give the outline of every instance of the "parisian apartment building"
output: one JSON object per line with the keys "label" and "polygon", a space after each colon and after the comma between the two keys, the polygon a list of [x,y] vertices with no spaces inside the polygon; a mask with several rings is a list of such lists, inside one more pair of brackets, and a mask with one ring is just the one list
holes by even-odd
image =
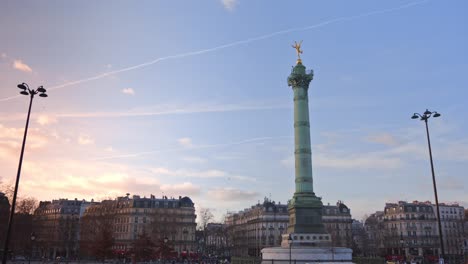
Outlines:
{"label": "parisian apartment building", "polygon": [[158,198],[152,195],[148,198],[135,195],[133,197],[127,196],[118,198],[114,200],[106,200],[91,206],[85,211],[82,218],[83,226],[86,226],[88,230],[81,229],[81,238],[82,242],[89,241],[99,241],[99,234],[110,234],[113,239],[112,249],[116,252],[124,254],[132,249],[136,240],[145,238],[157,244],[166,239],[168,244],[178,254],[194,252],[196,249],[195,237],[196,223],[196,217],[194,204],[189,197],[184,197],[174,198],[165,196]]}
{"label": "parisian apartment building", "polygon": [[83,215],[85,210],[90,206],[98,203],[75,199],[73,200],[63,199],[48,201],[41,201],[33,216],[32,229],[35,239],[32,243],[32,252],[33,258],[42,258],[54,259],[59,256],[73,259],[77,258],[79,254],[80,224],[80,220]]}
{"label": "parisian apartment building", "polygon": [[[262,249],[266,247],[275,247],[281,245],[282,235],[286,232],[289,221],[289,216],[287,204],[277,203],[269,199],[265,198],[263,203],[258,203],[242,211],[235,213],[229,213],[225,220],[225,223],[231,250],[230,254],[233,256],[259,256]],[[352,219],[350,210],[343,202],[339,201],[334,205],[323,205],[323,222],[327,231],[331,234],[334,246],[338,247],[342,246],[347,247],[351,247],[352,241]]]}
{"label": "parisian apartment building", "polygon": [[196,217],[194,204],[189,197],[170,198],[166,196],[158,198],[152,195],[148,198],[135,195],[131,197],[129,195],[110,200],[104,200],[100,202],[62,199],[50,201],[42,201],[34,212],[33,221],[33,231],[36,238],[33,244],[33,257],[53,259],[60,257],[68,259],[76,259],[80,257],[92,257],[92,251],[100,247],[110,248],[113,254],[126,254],[131,250],[136,240],[145,236],[156,243],[166,238],[171,248],[179,254],[183,252],[193,252],[196,248],[195,241]]}
{"label": "parisian apartment building", "polygon": [[[396,203],[386,203],[383,211],[379,211],[369,216],[365,222],[365,228],[368,238],[365,245],[367,253],[383,256],[396,255],[403,256],[409,259],[419,256],[434,260],[441,252],[439,232],[437,217],[436,206],[430,202],[413,201],[413,202],[400,201]],[[441,203],[439,206],[444,246],[444,250],[447,258],[456,260],[462,258],[464,253],[467,230],[465,230],[466,221],[463,207],[456,203],[450,204]]]}

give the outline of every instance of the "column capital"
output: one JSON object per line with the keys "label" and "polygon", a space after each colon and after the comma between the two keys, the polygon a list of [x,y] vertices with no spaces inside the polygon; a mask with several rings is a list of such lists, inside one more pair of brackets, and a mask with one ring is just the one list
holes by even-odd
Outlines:
{"label": "column capital", "polygon": [[308,89],[310,83],[313,78],[313,72],[311,69],[309,73],[306,73],[306,68],[302,64],[298,64],[294,67],[293,67],[292,71],[288,78],[288,86],[292,86],[293,88],[297,87],[301,87],[307,89]]}

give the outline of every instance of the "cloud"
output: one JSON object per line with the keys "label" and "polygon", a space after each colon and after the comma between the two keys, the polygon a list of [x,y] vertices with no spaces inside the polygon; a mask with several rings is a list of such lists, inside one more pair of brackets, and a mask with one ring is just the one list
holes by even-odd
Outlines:
{"label": "cloud", "polygon": [[452,191],[459,190],[464,190],[465,188],[464,184],[461,180],[454,177],[444,177],[444,180],[437,183],[437,185],[439,185],[441,189],[444,189]]}
{"label": "cloud", "polygon": [[164,184],[160,186],[161,190],[166,194],[168,193],[174,195],[189,196],[196,195],[200,194],[201,190],[200,186],[195,185],[189,182],[184,182],[184,183],[172,185]]}
{"label": "cloud", "polygon": [[31,73],[32,71],[32,70],[28,65],[24,63],[20,60],[14,60],[13,64],[13,68],[24,72],[28,72]]}
{"label": "cloud", "polygon": [[185,147],[191,147],[193,146],[191,138],[185,137],[183,138],[178,139],[179,144]]}
{"label": "cloud", "polygon": [[247,200],[245,201],[253,200],[257,197],[258,197],[259,193],[252,191],[248,191],[232,188],[215,188],[210,191],[211,196],[219,200],[226,201],[232,201]]}
{"label": "cloud", "polygon": [[[316,154],[312,153],[312,167],[320,167],[336,169],[394,169],[399,168],[404,164],[400,157],[396,156],[397,157],[389,156],[389,152],[375,153],[369,152],[346,154],[337,154],[330,150],[322,152]],[[295,159],[294,154],[288,157],[280,160],[280,164],[287,167],[292,168],[295,166]]]}
{"label": "cloud", "polygon": [[122,89],[121,92],[125,94],[131,95],[135,95],[135,92],[133,88],[124,88],[126,89]]}
{"label": "cloud", "polygon": [[198,164],[205,163],[207,160],[200,157],[190,156],[186,156],[188,157],[182,157],[182,160],[190,163],[196,163]]}
{"label": "cloud", "polygon": [[154,174],[161,175],[167,175],[179,177],[205,178],[220,178],[225,177],[228,175],[226,172],[219,170],[214,169],[208,170],[196,171],[188,169],[182,169],[172,170],[162,167],[157,167],[159,168],[154,168],[149,171],[153,172]]}
{"label": "cloud", "polygon": [[370,153],[360,155],[338,156],[316,155],[314,159],[314,166],[322,167],[326,167],[338,169],[393,169],[398,168],[402,166],[402,162],[400,158],[396,157],[384,157]]}
{"label": "cloud", "polygon": [[[286,138],[291,138],[291,136],[280,136],[278,137],[262,137],[246,139],[241,141],[224,143],[217,144],[203,145],[198,145],[194,146],[192,145],[191,149],[204,149],[221,147],[241,145],[255,142],[259,141],[272,140],[276,140]],[[151,150],[142,152],[125,154],[115,155],[96,158],[93,160],[103,160],[121,158],[137,157],[141,156],[146,155],[157,153],[173,151],[180,151],[185,149],[179,148],[169,148],[171,149]],[[221,159],[238,159],[242,157],[226,156],[228,157],[221,157]]]}
{"label": "cloud", "polygon": [[160,167],[150,169],[151,172],[159,176],[183,177],[188,178],[197,178],[206,179],[223,178],[229,180],[233,180],[246,181],[255,182],[257,179],[240,175],[236,175],[225,171],[216,169],[203,170],[183,169],[179,169],[173,170],[166,168]]}
{"label": "cloud", "polygon": [[53,116],[44,114],[40,114],[36,119],[36,122],[43,126],[46,125],[50,124],[57,123],[57,118]]}
{"label": "cloud", "polygon": [[[0,125],[0,156],[4,158],[9,158],[18,154],[21,146],[24,133],[24,129],[21,128],[7,127],[1,124]],[[38,129],[31,128],[28,132],[27,143],[27,147],[30,151],[44,147],[48,142],[48,136]]]}
{"label": "cloud", "polygon": [[154,116],[165,115],[184,114],[205,113],[224,112],[247,111],[278,109],[287,109],[292,107],[290,103],[285,101],[283,102],[264,103],[259,101],[252,103],[221,103],[215,104],[211,103],[207,104],[186,105],[167,105],[159,106],[155,109],[153,106],[143,110],[140,109],[136,110],[121,112],[88,112],[64,113],[56,114],[57,117],[78,118],[106,118],[129,117]]}
{"label": "cloud", "polygon": [[5,53],[1,53],[0,56],[0,58],[5,59],[7,58],[7,54]]}
{"label": "cloud", "polygon": [[367,141],[371,142],[376,143],[382,144],[388,146],[394,146],[398,144],[398,142],[394,136],[390,134],[386,133],[380,133],[382,134],[378,134],[372,135],[367,137]]}
{"label": "cloud", "polygon": [[[138,170],[130,168],[124,165],[100,162],[80,161],[69,159],[58,159],[53,162],[44,162],[28,160],[23,164],[24,177],[22,178],[24,191],[36,196],[40,199],[48,198],[47,199],[60,197],[61,195],[66,194],[68,198],[78,197],[86,199],[109,196],[114,197],[123,195],[128,192],[137,193],[148,193],[160,191],[160,186],[159,182],[148,174]],[[52,197],[43,197],[47,195]]]}
{"label": "cloud", "polygon": [[113,152],[114,150],[112,146],[110,146],[106,148],[105,147],[105,151],[109,152]]}
{"label": "cloud", "polygon": [[223,4],[224,8],[230,11],[233,11],[236,7],[238,3],[238,0],[221,0],[222,4]]}
{"label": "cloud", "polygon": [[80,135],[78,139],[78,143],[81,145],[86,145],[93,144],[94,142],[94,138],[93,140],[90,136],[84,135]]}

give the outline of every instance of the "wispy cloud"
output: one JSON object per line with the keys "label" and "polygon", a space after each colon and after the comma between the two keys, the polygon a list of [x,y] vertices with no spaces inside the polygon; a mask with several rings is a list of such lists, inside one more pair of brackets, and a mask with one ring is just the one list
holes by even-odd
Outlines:
{"label": "wispy cloud", "polygon": [[197,185],[195,185],[189,182],[184,182],[184,183],[172,185],[166,184],[161,185],[161,190],[165,193],[174,193],[178,194],[182,196],[190,196],[197,195],[201,193],[201,187]]}
{"label": "wispy cloud", "polygon": [[131,95],[135,95],[135,92],[133,88],[125,88],[124,90],[123,88],[121,92],[125,94]]}
{"label": "wispy cloud", "polygon": [[36,118],[36,122],[43,126],[46,125],[50,124],[57,123],[57,118],[55,116],[43,114],[41,114]]}
{"label": "wispy cloud", "polygon": [[219,179],[224,178],[222,179],[230,180],[247,181],[254,182],[257,180],[250,177],[233,174],[222,170],[216,169],[203,170],[185,169],[177,169],[173,170],[168,168],[162,167],[157,167],[149,170],[153,173],[158,176],[166,176],[188,178],[213,179],[217,178]]}
{"label": "wispy cloud", "polygon": [[192,156],[185,156],[187,157],[182,157],[182,160],[187,162],[189,163],[193,163],[200,164],[205,163],[208,161],[205,159],[200,157]]}
{"label": "wispy cloud", "polygon": [[[103,112],[82,112],[60,113],[47,113],[47,119],[55,122],[61,118],[110,118],[133,117],[138,117],[168,115],[193,114],[204,113],[215,113],[243,111],[257,111],[268,110],[287,109],[292,107],[289,102],[241,102],[237,103],[204,103],[190,105],[176,104],[169,104],[161,106],[150,106],[138,109],[127,111]],[[17,113],[11,114],[0,114],[0,121],[5,121],[24,120],[24,114]]]}
{"label": "wispy cloud", "polygon": [[178,139],[178,143],[182,146],[185,147],[193,147],[192,140],[191,138],[186,137]]}
{"label": "wispy cloud", "polygon": [[94,143],[94,138],[93,140],[90,136],[86,135],[80,135],[78,138],[78,143],[81,145],[89,145]]}
{"label": "wispy cloud", "polygon": [[258,193],[254,191],[248,191],[239,189],[231,188],[216,188],[210,191],[210,192],[213,197],[219,200],[224,201],[232,201],[245,200],[250,201],[248,200],[253,200],[259,196],[259,193]]}
{"label": "wispy cloud", "polygon": [[[252,138],[234,142],[216,144],[204,145],[193,145],[190,149],[198,149],[213,148],[233,146],[246,144],[260,141],[273,140],[277,140],[287,138],[291,138],[291,136],[281,136],[277,137],[264,137]],[[164,152],[186,150],[186,147],[181,147],[177,148],[173,148],[157,150],[153,150],[141,152],[132,153],[116,155],[96,158],[92,160],[104,160],[111,159],[124,158],[137,157],[147,155]]]}
{"label": "wispy cloud", "polygon": [[[395,7],[386,9],[373,11],[356,15],[340,17],[323,21],[319,23],[303,27],[292,28],[278,31],[250,38],[221,45],[211,48],[188,52],[157,58],[153,60],[136,65],[123,68],[118,70],[110,71],[86,78],[50,87],[49,90],[59,89],[71,86],[96,80],[121,73],[138,69],[152,65],[166,60],[182,58],[199,55],[232,47],[249,44],[257,41],[269,39],[278,36],[296,32],[301,32],[323,27],[333,23],[344,22],[371,16],[397,11],[419,5],[428,1],[429,0],[424,0],[422,1],[418,1],[412,2]],[[0,102],[17,98],[17,96],[9,97],[0,99]]]}
{"label": "wispy cloud", "polygon": [[169,105],[165,106],[164,109],[119,112],[90,112],[66,113],[56,114],[55,116],[59,118],[65,117],[66,118],[108,118],[131,117],[139,117],[150,116],[167,115],[184,114],[205,113],[224,112],[245,111],[263,110],[292,108],[290,104],[272,103],[259,103],[256,105],[253,103],[233,103],[231,104],[202,104],[185,106]]}
{"label": "wispy cloud", "polygon": [[202,171],[199,171],[187,169],[183,169],[171,170],[167,168],[161,167],[157,167],[159,168],[155,168],[151,169],[152,172],[157,175],[166,175],[178,177],[200,178],[221,178],[225,177],[229,174],[221,170],[214,169]]}
{"label": "wispy cloud", "polygon": [[24,63],[20,60],[14,60],[13,63],[13,68],[24,72],[27,72],[31,73],[32,71],[31,67]]}
{"label": "wispy cloud", "polygon": [[[23,128],[7,127],[1,124],[0,125],[0,142],[4,148],[9,148],[10,150],[3,150],[8,153],[15,152],[19,149],[20,144],[23,137],[24,130]],[[44,147],[48,142],[48,136],[38,129],[31,128],[28,133],[28,148],[35,149]]]}
{"label": "wispy cloud", "polygon": [[238,3],[238,0],[221,0],[222,4],[223,4],[224,8],[230,11],[233,11],[236,7]]}
{"label": "wispy cloud", "polygon": [[370,142],[382,144],[388,146],[394,146],[398,144],[398,142],[394,136],[390,134],[386,133],[382,133],[380,134],[375,134],[367,137],[367,140]]}
{"label": "wispy cloud", "polygon": [[401,167],[403,163],[401,159],[397,157],[388,157],[375,155],[375,153],[365,153],[358,155],[352,156],[346,155],[342,156],[320,155],[316,155],[314,162],[314,166],[323,167],[333,168],[338,169],[393,169]]}

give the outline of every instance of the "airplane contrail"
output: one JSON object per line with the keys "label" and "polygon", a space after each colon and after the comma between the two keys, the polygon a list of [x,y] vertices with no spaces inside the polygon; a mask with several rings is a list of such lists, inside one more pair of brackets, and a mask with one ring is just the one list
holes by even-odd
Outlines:
{"label": "airplane contrail", "polygon": [[[52,90],[59,89],[103,78],[109,76],[145,67],[167,60],[199,55],[227,48],[267,39],[280,35],[288,34],[288,33],[305,31],[325,26],[334,23],[353,20],[365,17],[397,11],[421,4],[430,1],[428,0],[422,0],[408,3],[400,6],[386,9],[373,11],[361,14],[336,18],[324,21],[313,25],[288,29],[274,32],[267,34],[238,41],[218,46],[211,48],[194,51],[173,55],[157,58],[153,60],[136,65],[120,69],[99,74],[98,75],[54,86],[48,88],[48,90]],[[18,96],[12,96],[6,98],[0,99],[0,102],[17,98]]]}
{"label": "airplane contrail", "polygon": [[264,137],[252,138],[239,141],[235,142],[221,143],[217,144],[203,145],[189,147],[185,147],[173,148],[161,150],[155,150],[133,153],[125,154],[108,156],[104,157],[100,157],[92,159],[94,161],[107,160],[112,159],[137,157],[156,153],[176,151],[189,149],[190,150],[211,148],[224,147],[240,145],[254,142],[261,141],[272,140],[286,138],[294,138],[291,136],[280,136],[276,137]]}

